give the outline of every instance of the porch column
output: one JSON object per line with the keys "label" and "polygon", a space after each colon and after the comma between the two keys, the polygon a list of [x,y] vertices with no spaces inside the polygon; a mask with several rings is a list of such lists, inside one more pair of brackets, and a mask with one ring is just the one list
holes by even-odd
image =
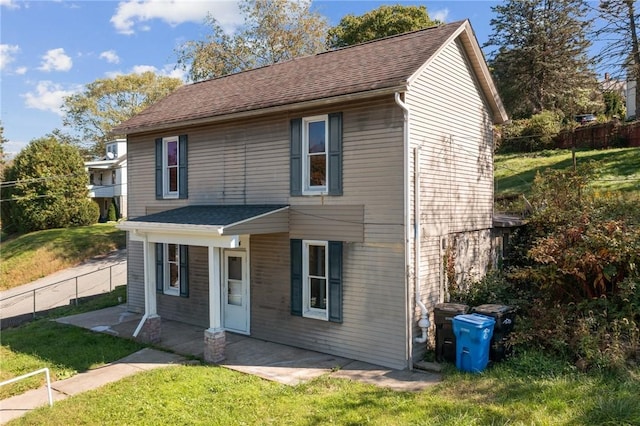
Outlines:
{"label": "porch column", "polygon": [[158,343],[161,338],[161,319],[157,312],[156,283],[155,262],[155,244],[150,242],[145,238],[143,246],[144,268],[144,287],[145,313],[133,336],[146,343]]}
{"label": "porch column", "polygon": [[206,362],[216,363],[225,359],[225,332],[222,326],[221,291],[221,280],[220,247],[208,246],[209,284],[209,327],[204,334],[204,357]]}

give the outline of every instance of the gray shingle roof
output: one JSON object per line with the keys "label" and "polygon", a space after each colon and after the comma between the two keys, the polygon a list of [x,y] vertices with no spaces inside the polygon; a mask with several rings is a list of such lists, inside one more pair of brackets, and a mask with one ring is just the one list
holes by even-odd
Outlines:
{"label": "gray shingle roof", "polygon": [[115,128],[113,133],[130,134],[186,122],[280,106],[382,89],[403,88],[408,80],[466,21],[460,21],[444,25],[391,37],[280,63],[219,78],[183,86],[165,98]]}
{"label": "gray shingle roof", "polygon": [[211,226],[224,226],[236,223],[287,207],[287,205],[192,205],[136,218],[129,221],[132,222],[158,223],[171,224],[204,225]]}

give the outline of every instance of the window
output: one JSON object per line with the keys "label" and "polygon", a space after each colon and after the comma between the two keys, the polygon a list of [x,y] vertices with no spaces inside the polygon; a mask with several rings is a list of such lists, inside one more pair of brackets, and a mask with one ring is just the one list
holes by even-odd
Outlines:
{"label": "window", "polygon": [[111,179],[111,184],[114,185],[116,184],[116,171],[114,170],[112,170]]}
{"label": "window", "polygon": [[327,242],[303,241],[303,316],[312,317],[327,320],[327,297],[328,293],[327,284],[328,261],[327,252]]}
{"label": "window", "polygon": [[90,173],[89,176],[90,185],[94,185],[94,173]]}
{"label": "window", "polygon": [[304,195],[318,195],[322,194],[335,195],[342,195],[342,113],[336,113],[327,115],[321,115],[291,120],[290,174],[291,184],[291,195],[295,196]]}
{"label": "window", "polygon": [[301,240],[291,240],[291,311],[293,315],[335,322],[342,322],[342,243],[331,241]]}
{"label": "window", "polygon": [[188,246],[175,244],[164,244],[156,243],[156,290],[160,293],[184,297],[188,297]]}
{"label": "window", "polygon": [[303,159],[303,193],[318,192],[326,192],[327,174],[327,135],[328,131],[327,126],[327,116],[311,117],[303,119],[303,150],[304,154]]}
{"label": "window", "polygon": [[181,135],[156,139],[156,199],[165,199],[178,198],[187,199],[187,135]]}
{"label": "window", "polygon": [[180,274],[179,245],[173,244],[164,244],[165,251],[164,278],[164,294],[179,294],[180,282]]}

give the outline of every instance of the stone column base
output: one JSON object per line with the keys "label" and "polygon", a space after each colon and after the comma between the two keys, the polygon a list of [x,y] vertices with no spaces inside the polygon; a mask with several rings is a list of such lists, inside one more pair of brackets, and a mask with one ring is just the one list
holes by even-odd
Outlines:
{"label": "stone column base", "polygon": [[220,331],[215,331],[205,330],[204,335],[204,358],[207,363],[218,363],[224,360],[225,358],[226,335],[224,330]]}
{"label": "stone column base", "polygon": [[155,344],[160,342],[161,338],[161,317],[156,315],[147,318],[140,331],[137,337],[138,340],[145,343],[150,343]]}

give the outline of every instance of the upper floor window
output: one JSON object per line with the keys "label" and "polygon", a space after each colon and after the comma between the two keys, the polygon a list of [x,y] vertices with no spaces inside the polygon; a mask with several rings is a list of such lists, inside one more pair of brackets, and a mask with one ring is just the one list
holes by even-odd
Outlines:
{"label": "upper floor window", "polygon": [[160,199],[167,198],[176,198],[187,199],[187,135],[181,135],[156,139],[156,198]]}
{"label": "upper floor window", "polygon": [[328,132],[327,115],[303,119],[303,178],[304,182],[303,189],[303,193],[323,192],[326,193],[327,189],[327,153],[328,143],[327,138]]}
{"label": "upper floor window", "polygon": [[292,196],[325,194],[330,195],[342,195],[342,113],[334,113],[333,114],[313,116],[291,120],[290,161],[290,192]]}

